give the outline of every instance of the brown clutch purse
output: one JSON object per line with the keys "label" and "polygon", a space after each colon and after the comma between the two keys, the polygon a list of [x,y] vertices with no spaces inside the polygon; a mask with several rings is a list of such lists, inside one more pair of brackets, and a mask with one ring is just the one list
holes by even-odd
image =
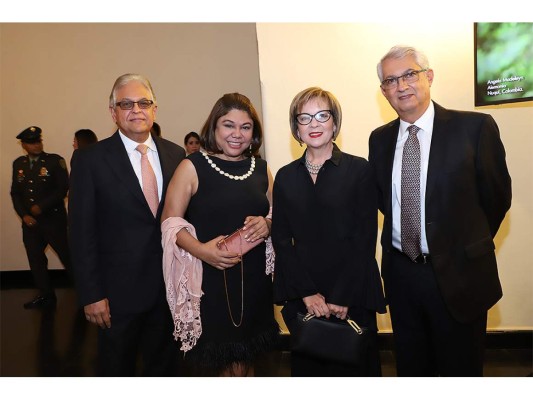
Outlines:
{"label": "brown clutch purse", "polygon": [[263,237],[262,239],[257,239],[253,242],[249,242],[244,238],[245,234],[242,229],[244,228],[242,227],[237,230],[231,234],[220,240],[217,244],[218,248],[236,253],[240,255],[244,255],[252,249],[264,241]]}

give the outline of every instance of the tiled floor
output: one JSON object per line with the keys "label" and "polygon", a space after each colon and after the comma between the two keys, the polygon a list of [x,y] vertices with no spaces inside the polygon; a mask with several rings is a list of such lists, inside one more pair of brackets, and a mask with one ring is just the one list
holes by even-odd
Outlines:
{"label": "tiled floor", "polygon": [[[56,311],[24,310],[22,304],[33,297],[34,290],[22,287],[8,288],[4,284],[0,294],[1,315],[0,377],[93,377],[96,348],[96,328],[88,323],[77,309],[74,290],[67,286],[57,289],[58,302]],[[521,377],[532,376],[532,348],[520,349],[488,349],[486,353],[485,377]],[[256,375],[266,377],[290,377],[290,352],[278,351],[270,355],[256,367]],[[392,377],[396,376],[393,351],[384,348],[381,352],[383,376]]]}

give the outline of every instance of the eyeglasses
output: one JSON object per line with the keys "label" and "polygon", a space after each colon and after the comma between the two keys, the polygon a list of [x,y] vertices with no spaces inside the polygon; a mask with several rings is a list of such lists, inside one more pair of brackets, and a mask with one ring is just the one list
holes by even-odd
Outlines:
{"label": "eyeglasses", "polygon": [[427,72],[428,68],[424,69],[410,71],[400,76],[396,77],[392,77],[384,79],[381,83],[381,87],[386,90],[390,90],[396,88],[401,78],[405,83],[413,83],[419,80],[419,74],[422,72]]}
{"label": "eyeglasses", "polygon": [[154,103],[154,101],[152,100],[143,99],[138,101],[125,100],[118,102],[114,104],[118,106],[123,110],[129,110],[133,109],[134,105],[134,104],[138,104],[139,108],[143,109],[147,109],[151,107]]}
{"label": "eyeglasses", "polygon": [[307,113],[303,113],[296,115],[296,119],[299,124],[302,125],[309,125],[314,117],[317,122],[324,123],[326,122],[330,119],[332,115],[330,110],[322,110],[313,115]]}

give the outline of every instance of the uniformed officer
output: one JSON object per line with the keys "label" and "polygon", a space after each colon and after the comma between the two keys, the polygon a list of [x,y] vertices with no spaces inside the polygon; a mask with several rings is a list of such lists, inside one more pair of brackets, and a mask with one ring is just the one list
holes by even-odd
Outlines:
{"label": "uniformed officer", "polygon": [[39,292],[38,296],[29,302],[24,304],[24,308],[38,308],[56,306],[56,297],[48,272],[48,260],[45,253],[46,248],[49,244],[57,254],[66,270],[70,269],[70,258],[67,237],[67,215],[64,200],[68,191],[69,179],[65,161],[60,155],[44,153],[41,135],[42,129],[36,126],[31,126],[21,132],[17,137],[27,154],[16,159],[13,163],[13,176],[11,190],[11,196],[15,210],[22,220],[23,240],[35,284]]}

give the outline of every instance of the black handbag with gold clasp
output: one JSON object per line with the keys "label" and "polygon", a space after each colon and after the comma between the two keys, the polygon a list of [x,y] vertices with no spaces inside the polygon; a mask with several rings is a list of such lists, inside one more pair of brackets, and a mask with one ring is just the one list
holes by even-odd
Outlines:
{"label": "black handbag with gold clasp", "polygon": [[317,358],[348,364],[355,366],[364,363],[366,356],[369,343],[370,329],[360,326],[348,316],[346,320],[343,320],[332,317],[328,319],[324,317],[316,317],[312,314],[305,314],[298,312],[291,333],[291,349]]}

